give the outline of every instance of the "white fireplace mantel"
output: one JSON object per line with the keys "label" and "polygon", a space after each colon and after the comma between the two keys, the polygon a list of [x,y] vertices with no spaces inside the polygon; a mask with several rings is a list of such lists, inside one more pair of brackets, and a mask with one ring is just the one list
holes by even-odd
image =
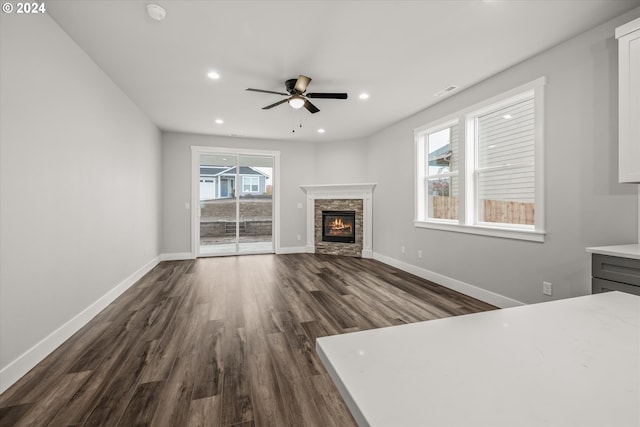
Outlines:
{"label": "white fireplace mantel", "polygon": [[376,184],[372,183],[363,183],[361,184],[342,184],[320,185],[301,185],[302,190],[306,192],[306,198],[307,202],[306,211],[307,240],[306,249],[308,253],[315,253],[315,234],[314,221],[315,199],[363,199],[363,241],[362,258],[373,258],[372,239],[372,200],[373,190]]}

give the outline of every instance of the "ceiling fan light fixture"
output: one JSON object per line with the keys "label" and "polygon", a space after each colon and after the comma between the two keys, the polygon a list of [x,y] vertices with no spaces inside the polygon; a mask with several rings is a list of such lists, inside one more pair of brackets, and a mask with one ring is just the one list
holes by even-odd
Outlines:
{"label": "ceiling fan light fixture", "polygon": [[299,109],[304,106],[305,102],[303,98],[298,95],[292,95],[292,96],[288,101],[289,105],[293,108],[295,109]]}

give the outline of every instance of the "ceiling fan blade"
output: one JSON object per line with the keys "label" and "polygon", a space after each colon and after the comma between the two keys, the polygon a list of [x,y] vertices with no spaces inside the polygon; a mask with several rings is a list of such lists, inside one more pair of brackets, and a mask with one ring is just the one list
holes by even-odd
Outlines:
{"label": "ceiling fan blade", "polygon": [[347,93],[310,93],[305,95],[306,97],[311,98],[315,98],[334,99],[347,99],[348,95]]}
{"label": "ceiling fan blade", "polygon": [[288,98],[284,99],[275,103],[262,108],[263,109],[270,109],[274,107],[284,103],[288,101]]}
{"label": "ceiling fan blade", "polygon": [[286,96],[290,96],[289,95],[288,93],[278,92],[266,90],[258,89],[248,88],[245,90],[250,91],[265,93],[274,94]]}
{"label": "ceiling fan blade", "polygon": [[306,91],[308,84],[310,83],[312,79],[308,77],[301,75],[298,78],[294,87],[294,90],[302,94]]}
{"label": "ceiling fan blade", "polygon": [[309,101],[305,99],[304,107],[311,113],[316,113],[320,111],[318,108]]}

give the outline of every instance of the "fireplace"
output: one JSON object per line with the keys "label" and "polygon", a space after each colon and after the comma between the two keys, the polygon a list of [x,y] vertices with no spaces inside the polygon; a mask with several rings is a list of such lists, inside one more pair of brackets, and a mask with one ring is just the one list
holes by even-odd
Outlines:
{"label": "fireplace", "polygon": [[356,230],[356,215],[355,211],[322,211],[322,241],[329,242],[355,243]]}
{"label": "fireplace", "polygon": [[[372,204],[374,184],[335,184],[333,185],[305,185],[300,187],[306,192],[307,210],[307,239],[306,252],[311,253],[352,257],[373,258],[372,237]],[[355,212],[354,232],[355,236],[351,243],[325,241],[323,235],[324,225],[322,211],[344,211]]]}

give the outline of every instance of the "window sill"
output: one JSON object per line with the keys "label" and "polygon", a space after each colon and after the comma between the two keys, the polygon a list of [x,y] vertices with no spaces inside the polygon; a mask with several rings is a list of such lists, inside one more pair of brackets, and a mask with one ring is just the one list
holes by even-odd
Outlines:
{"label": "window sill", "polygon": [[530,241],[543,243],[545,240],[545,232],[539,231],[514,229],[508,228],[471,225],[463,225],[454,223],[416,220],[414,222],[415,227],[462,233],[489,236],[509,239]]}

